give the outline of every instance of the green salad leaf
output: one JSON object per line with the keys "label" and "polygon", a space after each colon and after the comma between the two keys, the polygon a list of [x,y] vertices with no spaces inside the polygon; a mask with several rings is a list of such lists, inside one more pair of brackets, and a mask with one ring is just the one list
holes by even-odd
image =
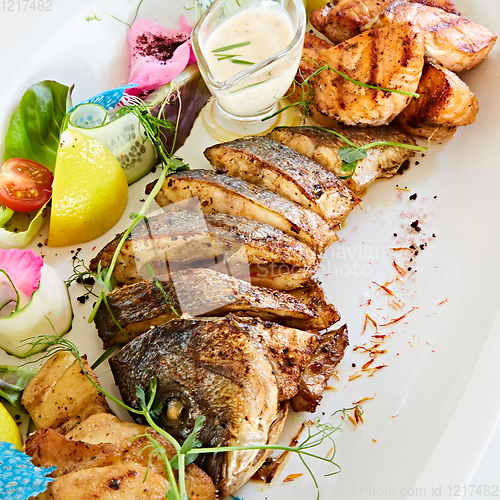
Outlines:
{"label": "green salad leaf", "polygon": [[42,81],[31,86],[24,94],[17,109],[11,118],[5,141],[5,148],[4,161],[13,158],[21,158],[33,160],[43,165],[53,172],[55,165],[57,152],[60,140],[60,131],[65,119],[70,97],[71,88],[54,81]]}
{"label": "green salad leaf", "polygon": [[30,381],[38,371],[38,368],[30,367],[23,365],[19,366],[1,365],[0,368],[0,397],[4,398],[19,410],[23,409],[21,402],[22,392]]}

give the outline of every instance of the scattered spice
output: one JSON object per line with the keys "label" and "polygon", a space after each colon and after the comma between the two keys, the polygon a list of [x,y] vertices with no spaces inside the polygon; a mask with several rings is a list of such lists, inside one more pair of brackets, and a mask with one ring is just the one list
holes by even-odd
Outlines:
{"label": "scattered spice", "polygon": [[301,473],[293,473],[295,474],[290,474],[282,481],[285,482],[289,482],[293,481],[297,478],[304,475]]}

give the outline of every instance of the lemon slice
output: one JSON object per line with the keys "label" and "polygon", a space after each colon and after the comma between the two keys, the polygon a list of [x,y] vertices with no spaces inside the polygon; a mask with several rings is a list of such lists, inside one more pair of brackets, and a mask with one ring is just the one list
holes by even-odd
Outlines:
{"label": "lemon slice", "polygon": [[58,150],[52,192],[52,203],[48,244],[52,246],[68,246],[92,240],[105,233],[118,222],[126,206],[128,193],[127,179],[119,162],[102,144],[74,130],[65,130],[61,136],[61,142]]}
{"label": "lemon slice", "polygon": [[15,421],[5,407],[0,403],[0,441],[11,443],[15,445],[17,449],[21,449],[22,443],[21,436],[17,425]]}

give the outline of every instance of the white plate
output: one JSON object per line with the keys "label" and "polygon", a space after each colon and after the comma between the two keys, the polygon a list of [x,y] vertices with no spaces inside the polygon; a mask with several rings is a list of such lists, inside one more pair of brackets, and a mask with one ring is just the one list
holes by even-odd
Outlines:
{"label": "white plate", "polygon": [[[312,467],[320,481],[323,498],[458,498],[474,477],[482,482],[484,496],[500,496],[498,472],[485,460],[478,474],[474,475],[499,421],[500,407],[497,355],[500,348],[500,323],[498,316],[500,297],[500,234],[496,227],[500,210],[498,155],[500,103],[497,90],[500,79],[499,48],[498,44],[484,63],[462,76],[479,98],[480,110],[476,123],[458,131],[453,139],[434,145],[424,158],[418,155],[405,175],[374,183],[363,198],[362,210],[353,211],[339,235],[345,241],[335,244],[325,256],[322,271],[324,285],[349,326],[351,346],[369,341],[374,329],[370,323],[362,335],[365,312],[382,324],[415,307],[404,320],[379,330],[394,332],[373,366],[387,364],[387,368],[348,382],[348,378],[368,360],[368,355],[349,349],[339,369],[340,380],[330,381],[337,391],[327,391],[318,415],[329,414],[367,396],[377,396],[364,404],[364,425],[343,424],[344,431],[337,436],[337,460],[343,472],[331,478],[320,477],[329,470],[314,461]],[[29,84],[52,78],[68,85],[75,82],[74,103],[127,81],[125,26],[105,14],[131,20],[137,2],[128,0],[72,2],[53,0],[51,12],[5,12],[0,2],[0,26],[2,90],[0,103],[1,135],[5,133],[10,115]],[[423,241],[423,233],[428,244],[411,265],[418,273],[403,277],[406,290],[396,294],[405,304],[401,312],[387,307],[387,296],[371,282],[384,283],[396,275],[392,260],[402,263],[401,252],[389,250],[407,243],[410,234]],[[290,473],[305,472],[296,459],[291,459],[271,489],[252,483],[237,493],[246,500],[261,498],[316,498],[311,481],[305,475],[285,484],[281,481]],[[79,305],[74,299],[75,324],[68,336],[94,361],[102,351],[94,327],[86,322],[92,304]],[[498,0],[455,0],[462,15],[500,34],[500,5]],[[94,242],[82,246],[81,255],[87,262],[114,234],[128,225],[128,213],[138,208],[143,186],[152,175],[131,188],[130,202],[119,225]],[[173,28],[179,13],[191,14],[180,3],[145,0],[140,14]],[[66,278],[71,271],[71,248],[53,249],[36,247],[43,235],[31,246]],[[206,167],[200,150],[212,142],[198,122],[188,146],[180,152],[196,167]],[[103,384],[112,387],[108,370],[103,367],[97,370]],[[498,456],[499,439],[495,440],[486,457]],[[410,222],[419,219],[423,230],[418,234],[408,226]],[[16,359],[0,353],[0,363],[18,363]],[[479,494],[468,487],[466,498],[480,498]],[[86,22],[86,16],[96,14],[102,21]],[[419,195],[414,202],[407,199],[413,192]],[[74,298],[83,292],[74,288]],[[371,298],[371,305],[359,306]]]}

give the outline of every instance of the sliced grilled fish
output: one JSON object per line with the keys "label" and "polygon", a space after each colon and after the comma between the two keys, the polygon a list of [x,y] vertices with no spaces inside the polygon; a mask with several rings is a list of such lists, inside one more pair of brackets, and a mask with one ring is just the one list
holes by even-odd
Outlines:
{"label": "sliced grilled fish", "polygon": [[[124,347],[110,362],[115,381],[126,404],[137,408],[139,404],[136,393],[137,385],[147,391],[150,378],[154,375],[158,382],[157,397],[163,402],[164,410],[157,422],[171,434],[182,440],[188,436],[198,416],[204,415],[207,419],[198,437],[203,446],[213,446],[275,443],[281,432],[286,414],[287,403],[279,403],[295,396],[303,369],[307,365],[318,342],[317,335],[271,323],[267,324],[255,318],[241,318],[231,314],[226,317],[189,320],[173,320],[138,337]],[[212,478],[222,497],[230,494],[242,485],[260,466],[269,453],[261,451],[242,451],[202,456],[199,464]]]}
{"label": "sliced grilled fish", "polygon": [[344,355],[345,349],[349,345],[348,338],[347,326],[345,325],[335,331],[331,331],[322,335],[319,345],[314,354],[309,364],[303,374],[300,384],[298,394],[291,399],[291,404],[294,411],[299,412],[303,411],[310,412],[315,412],[322,399],[323,393],[327,384],[328,380],[332,375],[336,366],[340,362]]}
{"label": "sliced grilled fish", "polygon": [[[107,295],[107,306],[102,303],[95,318],[95,324],[105,349],[115,344],[124,344],[150,328],[164,323],[181,315],[185,317],[204,316],[220,316],[239,311],[268,320],[289,324],[289,320],[305,321],[319,319],[317,314],[292,295],[272,289],[253,286],[247,282],[209,269],[201,268],[174,273],[170,276],[161,276],[157,278],[168,298],[168,302],[154,281],[143,281],[117,289]],[[121,331],[116,322],[121,326]]]}
{"label": "sliced grilled fish", "polygon": [[[183,200],[195,197],[199,198],[204,213],[211,213],[215,212],[248,217],[275,227],[305,243],[319,254],[323,253],[326,248],[338,239],[336,235],[322,218],[313,212],[302,207],[268,190],[228,175],[218,174],[210,170],[197,169],[173,174],[167,178],[155,199],[160,206],[165,206]],[[147,193],[153,188],[151,183],[147,188]]]}
{"label": "sliced grilled fish", "polygon": [[[340,44],[320,52],[318,64],[327,63],[330,67],[358,81],[383,88],[415,93],[421,74],[424,61],[424,53],[423,38],[419,30],[408,23],[404,23],[362,33]],[[411,98],[407,95],[366,88],[347,80],[330,69],[326,69],[315,75],[313,85],[315,106],[320,113],[330,117],[345,125],[366,125],[375,126],[387,124],[405,108]]]}
{"label": "sliced grilled fish", "polygon": [[435,61],[429,60],[424,66],[423,73],[417,91],[419,98],[413,98],[408,105],[396,119],[403,129],[412,134],[436,140],[440,140],[454,135],[458,126],[465,126],[474,122],[479,108],[476,96],[462,80],[454,73]]}
{"label": "sliced grilled fish", "polygon": [[484,60],[495,44],[497,36],[485,27],[469,21],[457,15],[449,13],[437,8],[398,0],[392,3],[387,7],[375,18],[366,25],[365,29],[378,28],[385,26],[394,26],[400,23],[411,22],[423,35],[426,55],[433,58],[450,70],[457,72],[469,70]]}
{"label": "sliced grilled fish", "polygon": [[[203,266],[210,267],[221,260],[220,256],[232,252],[240,246],[244,247],[246,258],[250,267],[250,278],[253,285],[282,289],[295,288],[310,279],[317,268],[318,262],[316,254],[305,244],[275,228],[249,218],[216,213],[205,214],[200,221],[200,214],[186,211],[175,213],[165,213],[149,217],[144,225],[136,226],[132,237],[128,237],[120,252],[113,275],[120,285],[134,283],[141,279],[139,262],[149,261],[152,249],[166,261],[188,267]],[[96,272],[99,262],[103,268],[109,266],[118,244],[124,233],[118,235],[97,254],[90,264],[90,269]]]}
{"label": "sliced grilled fish", "polygon": [[[334,43],[341,43],[359,34],[362,27],[389,5],[394,0],[336,0],[338,1],[329,2],[323,7],[317,9],[312,12],[310,17],[310,21],[314,28],[324,35]],[[452,0],[408,0],[412,2],[439,8],[457,15],[459,14]]]}
{"label": "sliced grilled fish", "polygon": [[255,137],[246,137],[207,148],[204,153],[207,158],[218,173],[228,174],[270,190],[315,212],[328,222],[332,228],[340,224],[352,210],[356,203],[350,190],[343,185],[336,176],[317,163],[308,159],[286,146],[265,137],[257,136]]}
{"label": "sliced grilled fish", "polygon": [[[346,146],[345,142],[333,134],[315,127],[278,127],[269,134],[273,140],[283,143],[301,154],[314,160],[339,176],[346,175],[342,170],[342,161],[338,154],[339,149]],[[367,157],[358,161],[354,175],[349,179],[342,180],[354,193],[358,194],[365,190],[370,183],[381,177],[390,177],[394,175],[405,161],[409,160],[415,153],[409,149],[393,146],[377,146],[367,150]],[[380,141],[394,142],[415,145],[414,139],[394,125],[364,128],[347,127],[336,130],[358,146]]]}
{"label": "sliced grilled fish", "polygon": [[303,303],[318,315],[310,319],[302,320],[298,318],[288,318],[287,325],[298,329],[321,330],[325,330],[329,328],[340,320],[340,315],[336,307],[328,300],[320,283],[317,279],[312,279],[301,287],[288,292]]}

